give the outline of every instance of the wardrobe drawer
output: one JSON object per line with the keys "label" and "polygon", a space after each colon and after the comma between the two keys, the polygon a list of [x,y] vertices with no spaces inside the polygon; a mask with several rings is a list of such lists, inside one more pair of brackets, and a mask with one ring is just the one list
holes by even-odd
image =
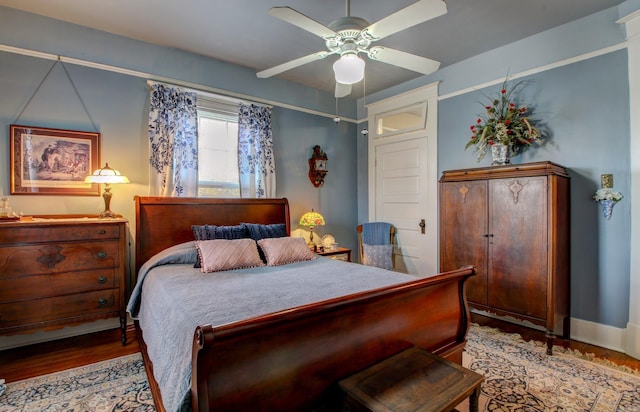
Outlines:
{"label": "wardrobe drawer", "polygon": [[118,288],[108,290],[55,297],[8,303],[0,303],[0,331],[4,328],[33,325],[50,321],[63,321],[70,318],[113,312],[117,314],[120,308],[119,293]]}
{"label": "wardrobe drawer", "polygon": [[55,243],[21,246],[9,246],[0,248],[0,279],[24,275],[61,273],[75,271],[111,268],[120,266],[120,245],[118,240],[110,241],[74,243]]}
{"label": "wardrobe drawer", "polygon": [[7,278],[0,278],[0,302],[7,302],[66,295],[84,292],[108,289],[112,289],[119,286],[116,282],[117,276],[115,268],[100,270],[80,272],[73,272],[38,275],[22,276]]}

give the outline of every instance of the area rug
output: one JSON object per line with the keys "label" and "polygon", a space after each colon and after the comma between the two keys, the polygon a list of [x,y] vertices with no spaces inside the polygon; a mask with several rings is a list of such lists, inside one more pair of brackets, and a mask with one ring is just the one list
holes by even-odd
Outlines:
{"label": "area rug", "polygon": [[625,367],[614,367],[605,360],[600,360],[586,354],[555,346],[553,356],[546,355],[546,345],[541,342],[526,341],[517,334],[507,334],[491,328],[472,325],[463,357],[464,366],[484,376],[479,403],[481,411],[573,411],[593,411],[604,412],[613,411],[636,412],[640,411],[640,373]]}
{"label": "area rug", "polygon": [[85,366],[15,382],[9,382],[4,394],[0,396],[0,412],[32,412],[90,411],[94,412],[119,411],[127,411],[146,412],[155,410],[141,354],[137,353]]}

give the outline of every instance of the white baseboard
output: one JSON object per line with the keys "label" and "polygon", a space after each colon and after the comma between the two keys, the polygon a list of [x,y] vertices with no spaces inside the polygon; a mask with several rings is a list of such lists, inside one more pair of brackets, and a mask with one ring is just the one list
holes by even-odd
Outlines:
{"label": "white baseboard", "polygon": [[640,360],[640,325],[629,323],[628,322],[626,332],[626,353],[630,356]]}
{"label": "white baseboard", "polygon": [[[601,324],[575,318],[570,318],[570,339],[581,342],[590,344],[628,354],[630,356],[640,359],[640,326],[629,324],[626,329]],[[507,316],[500,316],[489,312],[472,309],[470,311],[483,315],[526,326],[537,330],[544,331],[544,327],[536,325]]]}
{"label": "white baseboard", "polygon": [[624,353],[626,353],[626,329],[614,327],[580,319],[571,318],[570,323],[570,334],[571,339]]}
{"label": "white baseboard", "polygon": [[83,324],[78,326],[65,328],[47,332],[39,332],[28,334],[20,334],[0,337],[0,350],[4,350],[44,342],[75,336],[116,328],[120,327],[119,319],[115,318],[105,319]]}

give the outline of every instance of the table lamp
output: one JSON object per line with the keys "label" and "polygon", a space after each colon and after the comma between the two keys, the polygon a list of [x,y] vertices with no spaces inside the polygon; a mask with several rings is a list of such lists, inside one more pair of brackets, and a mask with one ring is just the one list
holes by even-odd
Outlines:
{"label": "table lamp", "polygon": [[320,213],[316,212],[312,209],[312,212],[305,212],[300,219],[299,224],[302,226],[308,226],[310,229],[310,236],[308,246],[312,249],[315,245],[313,241],[313,227],[320,225],[326,225],[323,217]]}
{"label": "table lamp", "polygon": [[110,203],[112,195],[110,185],[111,184],[129,183],[129,179],[125,176],[121,175],[119,171],[112,168],[106,163],[105,167],[94,171],[93,174],[89,175],[85,178],[85,183],[91,183],[104,184],[104,190],[103,197],[105,204],[105,210],[99,214],[99,218],[113,218],[117,217],[115,213],[110,210]]}

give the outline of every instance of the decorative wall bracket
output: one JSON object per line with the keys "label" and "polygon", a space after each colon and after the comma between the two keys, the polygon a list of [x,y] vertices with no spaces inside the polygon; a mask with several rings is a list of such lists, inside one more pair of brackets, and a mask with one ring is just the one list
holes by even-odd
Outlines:
{"label": "decorative wall bracket", "polygon": [[328,171],[327,168],[327,163],[328,159],[326,153],[321,149],[319,145],[315,145],[313,149],[313,153],[310,159],[308,160],[309,164],[309,171],[308,175],[310,180],[314,187],[318,187],[323,185],[325,177]]}

